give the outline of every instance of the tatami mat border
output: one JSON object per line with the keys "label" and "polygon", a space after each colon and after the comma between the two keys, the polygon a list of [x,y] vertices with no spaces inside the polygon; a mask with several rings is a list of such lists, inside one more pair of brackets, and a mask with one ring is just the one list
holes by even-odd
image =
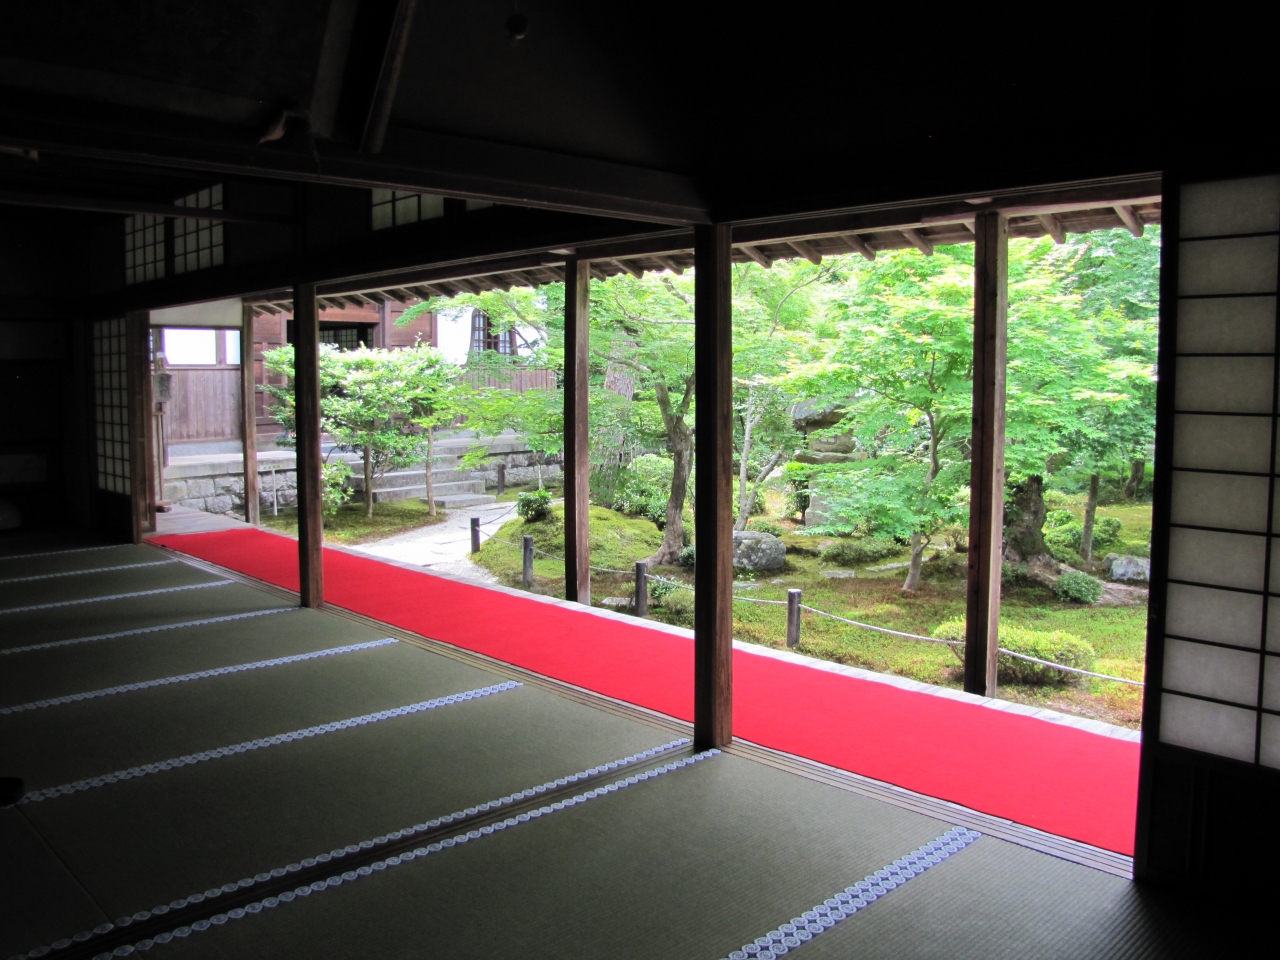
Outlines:
{"label": "tatami mat border", "polygon": [[20,577],[0,579],[0,586],[12,584],[77,576],[134,569],[139,569],[171,564],[180,562],[174,558],[169,560],[153,561],[135,564],[128,564],[79,570],[50,573]]}
{"label": "tatami mat border", "polygon": [[21,607],[0,609],[0,615],[19,613],[131,598],[229,585],[236,581],[229,579],[224,579],[211,582],[184,585],[111,595],[33,605]]}
{"label": "tatami mat border", "polygon": [[484,697],[518,688],[524,685],[514,680],[447,696],[419,702],[239,743],[121,770],[27,793],[17,802],[21,804],[36,802],[170,770],[191,764],[291,742],[337,731]]}
{"label": "tatami mat border", "polygon": [[279,613],[299,611],[301,607],[288,607],[272,608],[169,624],[163,624],[110,633],[40,643],[10,648],[0,648],[0,656],[10,655],[62,647],[183,628],[207,625]]}
{"label": "tatami mat border", "polygon": [[319,658],[338,655],[398,643],[398,639],[389,637],[381,639],[258,661],[225,666],[149,680],[141,681],[35,701],[8,707],[0,707],[0,715],[5,715],[156,687],[195,680],[294,663]]}

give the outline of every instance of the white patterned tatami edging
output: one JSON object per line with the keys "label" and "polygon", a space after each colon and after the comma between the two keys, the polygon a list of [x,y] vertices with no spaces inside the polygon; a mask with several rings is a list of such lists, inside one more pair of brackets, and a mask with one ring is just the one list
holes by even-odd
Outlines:
{"label": "white patterned tatami edging", "polygon": [[953,828],[941,836],[909,853],[784,924],[729,954],[726,960],[775,960],[835,926],[927,870],[959,852],[981,837],[980,833],[964,828]]}
{"label": "white patterned tatami edging", "polygon": [[382,639],[259,661],[226,666],[150,680],[125,684],[0,708],[0,715],[5,715],[106,696],[211,677],[270,667],[379,647],[399,642],[394,638]]}
{"label": "white patterned tatami edging", "polygon": [[207,625],[279,613],[299,611],[301,607],[280,607],[170,624],[164,624],[104,634],[19,646],[0,650],[0,656],[36,651],[164,631],[182,628]]}
{"label": "white patterned tatami edging", "polygon": [[[327,878],[250,903],[139,942],[95,955],[94,960],[111,960],[210,929],[324,891],[505,830],[711,758],[721,753],[715,748],[569,797],[518,815],[349,870],[339,872]],[[127,925],[229,893],[321,863],[325,863],[484,812],[495,810],[570,783],[639,762],[689,743],[686,737],[666,744],[440,818],[295,863],[168,904],[119,919],[115,924],[105,923],[67,939],[15,956],[12,960],[41,957],[51,950],[61,949]]]}
{"label": "white patterned tatami edging", "polygon": [[131,545],[127,544],[113,544],[96,546],[29,553],[25,554],[4,556],[0,557],[0,562],[15,560],[36,559],[41,557],[74,553],[118,549]]}
{"label": "white patterned tatami edging", "polygon": [[80,570],[51,573],[4,579],[0,581],[0,586],[10,584],[76,576],[105,572],[144,568],[177,563],[176,558],[142,563],[120,565]]}
{"label": "white patterned tatami edging", "polygon": [[507,681],[486,687],[310,727],[129,768],[44,789],[27,792],[18,803],[35,802],[166,771],[188,765],[222,757],[238,754],[380,721],[483,697],[521,687],[521,682]]}
{"label": "white patterned tatami edging", "polygon": [[0,615],[48,609],[138,597],[229,585],[236,581],[229,580],[220,580],[112,595],[40,604],[14,608],[0,609]]}

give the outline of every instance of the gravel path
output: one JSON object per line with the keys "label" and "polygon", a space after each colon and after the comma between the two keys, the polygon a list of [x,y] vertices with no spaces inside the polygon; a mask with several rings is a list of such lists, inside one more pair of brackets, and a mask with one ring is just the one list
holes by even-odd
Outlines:
{"label": "gravel path", "polygon": [[503,523],[515,517],[515,502],[507,502],[458,509],[450,512],[444,522],[404,533],[382,540],[363,544],[352,548],[373,556],[421,566],[432,572],[439,572],[483,583],[498,583],[497,577],[470,561],[470,518],[479,515],[483,535],[493,534]]}

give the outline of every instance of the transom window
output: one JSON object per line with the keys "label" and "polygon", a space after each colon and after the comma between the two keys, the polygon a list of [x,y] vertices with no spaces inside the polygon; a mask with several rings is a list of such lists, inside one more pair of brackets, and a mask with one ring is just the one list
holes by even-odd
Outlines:
{"label": "transom window", "polygon": [[424,194],[386,189],[372,189],[372,229],[377,230],[444,216],[444,197],[431,194]]}
{"label": "transom window", "polygon": [[236,366],[240,365],[241,331],[233,329],[220,330],[203,328],[164,328],[162,332],[163,352],[167,366]]}
{"label": "transom window", "polygon": [[[223,222],[204,219],[174,219],[173,224],[174,261],[174,273],[179,274],[223,264]],[[208,188],[195,192],[176,201],[177,206],[186,208],[219,210],[223,209],[223,184],[216,184]]]}

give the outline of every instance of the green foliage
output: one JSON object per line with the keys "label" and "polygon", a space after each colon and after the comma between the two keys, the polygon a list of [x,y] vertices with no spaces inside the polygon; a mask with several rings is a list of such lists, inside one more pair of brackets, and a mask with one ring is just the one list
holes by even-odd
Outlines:
{"label": "green foliage", "polygon": [[679,588],[673,583],[663,580],[652,579],[648,581],[649,596],[652,602],[660,605],[675,591]]}
{"label": "green foliage", "polygon": [[1098,580],[1080,571],[1071,570],[1062,574],[1054,583],[1054,593],[1064,602],[1091,604],[1101,598],[1103,591],[1103,584]]}
{"label": "green foliage", "polygon": [[793,461],[786,464],[782,469],[783,479],[786,485],[787,492],[786,511],[787,516],[803,515],[809,506],[811,497],[809,487],[813,470],[812,465]]}
{"label": "green foliage", "polygon": [[331,520],[336,517],[340,508],[350,499],[350,491],[345,484],[352,472],[350,466],[346,461],[339,460],[332,463],[323,463],[321,469],[321,482],[322,512],[325,520]]}
{"label": "green foliage", "polygon": [[545,489],[522,492],[518,495],[516,511],[519,516],[529,523],[545,520],[548,516],[551,503],[551,492]]}
{"label": "green foliage", "polygon": [[692,569],[696,564],[696,547],[693,545],[686,545],[680,552],[677,559],[677,563],[679,566]]}
{"label": "green foliage", "polygon": [[821,558],[824,562],[831,563],[846,567],[853,567],[875,562],[898,554],[903,551],[903,547],[892,540],[873,537],[842,539],[822,551]]}
{"label": "green foliage", "polygon": [[673,587],[672,592],[664,598],[661,605],[669,620],[678,624],[692,626],[694,621],[695,605],[695,596],[692,591]]}
{"label": "green foliage", "polygon": [[[485,540],[480,552],[472,559],[513,586],[519,583],[522,570],[522,536],[532,535],[536,549],[551,555],[535,554],[534,567],[536,581],[544,586],[551,580],[553,590],[563,596],[564,562],[565,548],[564,504],[552,504],[545,519],[534,521],[517,518],[505,522],[492,538]],[[637,561],[652,555],[661,542],[662,536],[650,522],[642,518],[630,518],[604,507],[590,506],[589,511],[589,541],[590,563],[596,566],[629,571]]]}
{"label": "green foliage", "polygon": [[612,503],[612,508],[629,515],[646,517],[662,528],[665,524],[667,506],[674,469],[674,463],[670,458],[654,455],[642,455],[632,460],[624,470]]}
{"label": "green foliage", "polygon": [[[1078,669],[1093,670],[1096,662],[1096,652],[1092,645],[1073,634],[1062,631],[1041,631],[1009,625],[1002,622],[999,631],[999,645],[1003,650]],[[999,682],[1032,685],[1059,684],[1079,682],[1082,678],[1078,674],[1019,659],[1002,652],[998,657],[997,676]],[[941,623],[931,634],[938,639],[958,641],[962,644],[950,648],[955,656],[963,663],[966,624],[962,617]]]}
{"label": "green foliage", "polygon": [[[1083,522],[1076,520],[1070,510],[1054,510],[1048,514],[1044,528],[1044,538],[1052,556],[1063,562],[1077,562],[1083,538]],[[1122,523],[1118,518],[1106,516],[1096,516],[1094,525],[1093,546],[1095,553],[1118,542],[1122,531]]]}
{"label": "green foliage", "polygon": [[786,529],[779,524],[771,521],[756,519],[749,521],[747,529],[752,531],[766,533],[780,538],[787,533]]}

